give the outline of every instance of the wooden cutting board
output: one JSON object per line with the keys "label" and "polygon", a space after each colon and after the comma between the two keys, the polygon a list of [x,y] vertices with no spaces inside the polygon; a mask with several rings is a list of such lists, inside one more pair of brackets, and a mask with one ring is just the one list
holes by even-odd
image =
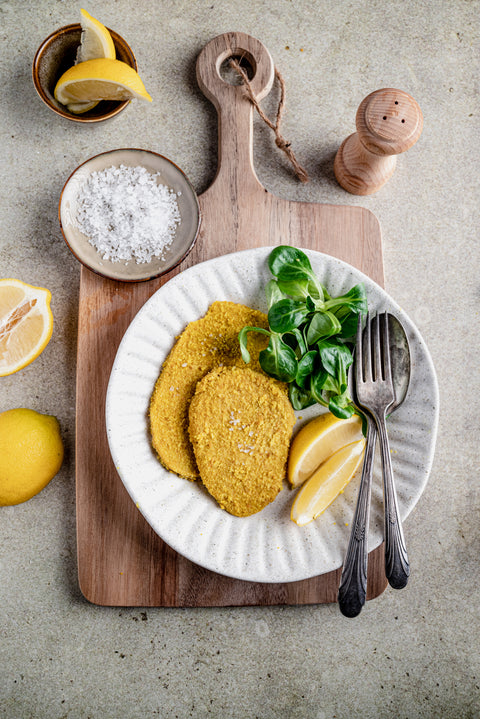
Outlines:
{"label": "wooden cutting board", "polygon": [[[259,584],[226,578],[197,566],[176,553],[155,534],[134,505],[115,470],[109,451],[105,427],[105,396],[111,368],[120,340],[139,308],[168,279],[192,264],[233,251],[262,246],[289,244],[317,250],[337,257],[359,268],[378,283],[384,284],[380,226],[374,215],[361,207],[335,206],[290,201],[272,196],[258,181],[253,166],[253,107],[241,85],[230,85],[222,79],[218,69],[229,56],[245,56],[256,72],[251,83],[258,100],[270,91],[275,76],[271,55],[259,41],[243,33],[228,33],[215,38],[202,50],[197,62],[197,76],[200,87],[218,110],[219,150],[218,172],[211,187],[199,197],[203,221],[197,243],[185,262],[167,277],[145,283],[127,284],[107,280],[82,267],[79,302],[77,373],[76,458],[77,537],[79,583],[82,593],[93,604],[118,606],[171,606],[182,607],[327,603],[336,601],[341,569],[312,579],[282,584]],[[368,600],[378,596],[386,587],[383,569],[383,546],[369,555]]]}

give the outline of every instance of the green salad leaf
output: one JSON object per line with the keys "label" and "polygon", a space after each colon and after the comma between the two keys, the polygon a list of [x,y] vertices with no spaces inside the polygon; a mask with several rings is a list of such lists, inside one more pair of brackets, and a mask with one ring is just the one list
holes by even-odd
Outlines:
{"label": "green salad leaf", "polygon": [[342,296],[332,297],[316,276],[305,253],[291,246],[284,245],[276,247],[271,253],[268,262],[273,278],[267,283],[266,290],[269,330],[247,326],[238,334],[242,357],[247,364],[251,361],[247,346],[247,336],[249,332],[259,332],[269,337],[269,345],[259,354],[259,361],[263,370],[272,377],[289,384],[289,397],[294,409],[300,410],[318,402],[329,409],[338,418],[348,418],[356,411],[348,390],[348,371],[353,361],[352,353],[357,325],[367,311],[366,291],[363,284],[357,284]]}

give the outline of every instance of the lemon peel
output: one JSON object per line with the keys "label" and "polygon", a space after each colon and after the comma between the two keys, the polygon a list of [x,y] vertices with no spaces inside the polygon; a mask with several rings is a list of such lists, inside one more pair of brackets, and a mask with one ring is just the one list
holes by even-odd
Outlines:
{"label": "lemon peel", "polygon": [[15,505],[25,502],[42,490],[58,472],[63,462],[64,449],[58,420],[54,416],[42,414],[28,408],[18,408],[0,412],[0,506]]}

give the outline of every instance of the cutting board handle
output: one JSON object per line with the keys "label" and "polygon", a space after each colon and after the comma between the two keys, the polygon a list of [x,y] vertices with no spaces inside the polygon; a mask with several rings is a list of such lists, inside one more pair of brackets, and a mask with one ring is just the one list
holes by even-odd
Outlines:
{"label": "cutting board handle", "polygon": [[246,59],[251,66],[254,75],[250,81],[253,92],[259,101],[270,92],[274,77],[274,65],[271,55],[260,41],[244,33],[231,32],[220,35],[209,42],[198,56],[196,67],[197,80],[201,90],[214,105],[218,114],[218,167],[214,184],[235,183],[236,197],[241,198],[242,192],[250,190],[263,190],[256,176],[253,163],[253,106],[242,84],[237,85],[229,84],[221,75],[222,64],[231,57]]}

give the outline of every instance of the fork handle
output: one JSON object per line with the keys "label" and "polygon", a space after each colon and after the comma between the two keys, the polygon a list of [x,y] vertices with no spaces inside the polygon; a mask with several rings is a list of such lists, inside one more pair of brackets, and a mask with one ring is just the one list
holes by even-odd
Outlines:
{"label": "fork handle", "polygon": [[375,423],[369,419],[368,424],[365,453],[359,490],[351,534],[342,572],[338,595],[338,601],[341,612],[348,617],[354,617],[358,615],[365,604],[367,587],[368,541],[368,533],[373,463],[377,433]]}
{"label": "fork handle", "polygon": [[400,589],[406,586],[410,572],[406,546],[398,506],[396,492],[394,484],[390,450],[386,426],[385,415],[377,419],[377,426],[379,437],[383,471],[385,530],[385,572],[389,583],[393,588]]}

